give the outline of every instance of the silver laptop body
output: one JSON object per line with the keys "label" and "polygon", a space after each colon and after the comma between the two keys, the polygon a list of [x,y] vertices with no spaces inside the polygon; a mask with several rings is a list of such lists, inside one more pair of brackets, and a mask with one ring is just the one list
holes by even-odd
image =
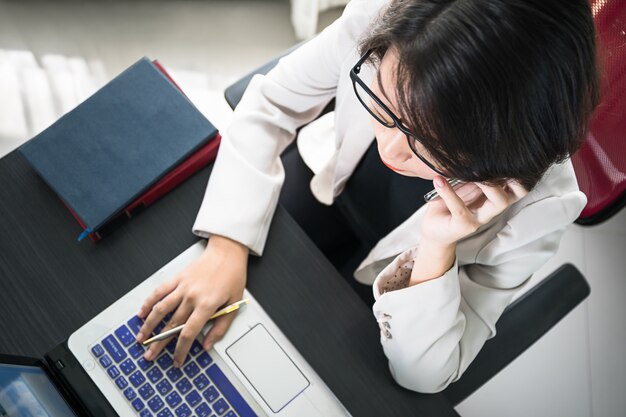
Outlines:
{"label": "silver laptop body", "polygon": [[[250,298],[251,302],[240,309],[232,325],[222,340],[216,343],[209,354],[257,416],[299,417],[318,416],[330,417],[350,415],[322,380],[288,340],[250,293],[246,290],[243,296]],[[98,362],[92,351],[92,347],[136,314],[146,297],[154,289],[177,273],[201,255],[207,242],[200,240],[95,317],[71,335],[68,341],[69,348],[84,369],[120,416],[140,416],[107,372]],[[204,336],[210,325],[203,329]]]}

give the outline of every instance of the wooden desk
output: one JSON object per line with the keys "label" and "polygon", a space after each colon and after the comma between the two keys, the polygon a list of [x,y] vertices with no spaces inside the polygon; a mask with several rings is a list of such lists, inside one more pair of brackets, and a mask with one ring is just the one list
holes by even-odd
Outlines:
{"label": "wooden desk", "polygon": [[[87,321],[196,241],[191,228],[201,201],[210,171],[206,168],[151,207],[124,224],[96,245],[89,241],[75,242],[81,229],[57,197],[16,151],[0,159],[0,319],[0,352],[39,357],[65,339]],[[379,341],[379,330],[371,312],[283,209],[279,207],[273,221],[264,255],[260,258],[252,257],[249,264],[248,287],[277,324],[354,416],[458,416],[443,395],[421,395],[402,389],[392,380]]]}

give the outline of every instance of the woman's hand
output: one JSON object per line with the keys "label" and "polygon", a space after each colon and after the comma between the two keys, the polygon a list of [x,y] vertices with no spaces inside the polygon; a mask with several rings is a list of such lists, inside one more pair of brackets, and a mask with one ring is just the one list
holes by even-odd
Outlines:
{"label": "woman's hand", "polygon": [[[192,343],[211,316],[220,308],[241,300],[246,281],[248,250],[245,246],[221,236],[211,236],[203,255],[178,274],[160,286],[145,300],[137,316],[145,321],[137,337],[138,342],[146,340],[154,329],[168,313],[176,310],[163,331],[185,324],[184,330],[179,334],[174,357],[174,365],[178,367],[184,362]],[[232,313],[215,319],[214,324],[202,342],[203,348],[209,350],[215,342],[223,337],[236,315]],[[144,356],[146,360],[154,360],[172,338],[152,343]]]}
{"label": "woman's hand", "polygon": [[441,198],[427,203],[427,209],[422,226],[422,238],[439,245],[451,245],[474,232],[481,226],[487,223],[511,205],[529,193],[518,182],[510,182],[505,186],[490,186],[479,183],[467,183],[455,190],[440,176],[436,176],[433,182],[437,191]]}
{"label": "woman's hand", "polygon": [[427,203],[427,210],[422,225],[422,234],[419,248],[410,277],[409,286],[415,285],[441,276],[453,266],[456,258],[456,242],[476,231],[481,225],[485,224],[528,193],[522,186],[515,182],[510,182],[505,187],[489,186],[479,183],[466,183],[455,191],[440,175],[434,178],[434,186],[441,198]]}

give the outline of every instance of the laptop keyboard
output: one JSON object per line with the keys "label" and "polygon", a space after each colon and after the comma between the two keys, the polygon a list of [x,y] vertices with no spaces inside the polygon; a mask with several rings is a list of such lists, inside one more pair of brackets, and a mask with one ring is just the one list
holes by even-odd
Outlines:
{"label": "laptop keyboard", "polygon": [[[179,368],[174,368],[172,359],[177,339],[173,339],[154,361],[146,361],[142,356],[147,349],[135,340],[136,335],[143,324],[142,320],[135,316],[104,337],[90,348],[95,358],[140,417],[251,417],[256,415],[225,375],[196,339],[183,365]],[[166,317],[155,329],[153,335],[158,334],[170,317]]]}

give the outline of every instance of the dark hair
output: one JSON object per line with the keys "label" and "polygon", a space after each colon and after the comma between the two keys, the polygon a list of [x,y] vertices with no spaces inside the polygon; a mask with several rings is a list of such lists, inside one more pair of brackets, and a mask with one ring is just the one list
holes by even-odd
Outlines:
{"label": "dark hair", "polygon": [[360,45],[360,51],[373,50],[371,61],[379,62],[390,47],[398,53],[398,64],[396,68],[398,110],[403,120],[430,154],[443,168],[445,173],[465,181],[503,184],[510,180],[517,180],[530,191],[553,163],[562,162],[575,152],[585,139],[589,117],[599,101],[599,88],[594,27],[590,5],[587,0],[395,0],[388,5]]}

